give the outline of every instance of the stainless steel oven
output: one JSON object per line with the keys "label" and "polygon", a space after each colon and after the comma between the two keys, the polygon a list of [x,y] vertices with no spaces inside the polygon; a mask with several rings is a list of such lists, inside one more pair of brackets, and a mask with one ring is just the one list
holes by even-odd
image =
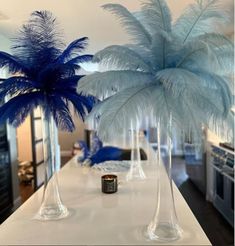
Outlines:
{"label": "stainless steel oven", "polygon": [[234,154],[220,147],[212,146],[212,164],[213,168],[214,186],[214,191],[213,204],[220,212],[233,227],[234,225]]}

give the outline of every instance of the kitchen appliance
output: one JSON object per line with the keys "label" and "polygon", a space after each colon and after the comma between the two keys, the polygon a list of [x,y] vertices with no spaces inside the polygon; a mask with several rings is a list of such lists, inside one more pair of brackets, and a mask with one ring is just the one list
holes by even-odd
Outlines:
{"label": "kitchen appliance", "polygon": [[211,145],[212,150],[211,154],[212,160],[211,164],[213,168],[213,204],[220,212],[229,223],[234,227],[234,156],[234,152],[219,146]]}
{"label": "kitchen appliance", "polygon": [[10,213],[11,209],[13,206],[13,196],[12,192],[11,175],[10,155],[9,151],[9,147],[7,137],[6,125],[2,125],[1,127],[0,125],[0,222]]}
{"label": "kitchen appliance", "polygon": [[186,172],[190,179],[200,191],[204,194],[206,193],[206,161],[205,154],[203,151],[203,143],[201,146],[189,143],[184,143],[184,153],[186,168]]}

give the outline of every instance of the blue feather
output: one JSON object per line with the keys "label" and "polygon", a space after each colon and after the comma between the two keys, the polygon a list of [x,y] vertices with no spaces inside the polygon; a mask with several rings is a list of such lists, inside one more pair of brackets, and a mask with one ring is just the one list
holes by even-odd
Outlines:
{"label": "blue feather", "polygon": [[58,97],[58,96],[57,92],[55,95],[52,95],[47,97],[48,117],[50,116],[48,115],[53,115],[56,125],[62,130],[66,131],[71,132],[75,129],[75,125],[74,125],[72,117],[68,106],[62,98],[63,97]]}
{"label": "blue feather", "polygon": [[7,119],[11,125],[18,127],[24,121],[27,116],[27,115],[31,113],[33,109],[39,106],[45,107],[45,96],[40,92],[30,92],[32,93],[19,95],[11,99],[0,107],[0,124],[2,124],[6,122]]}
{"label": "blue feather", "polygon": [[72,58],[73,56],[78,54],[78,52],[80,52],[84,50],[88,44],[88,38],[86,37],[85,37],[75,40],[68,45],[68,46],[57,59],[57,62],[65,62],[67,60]]}
{"label": "blue feather", "polygon": [[32,91],[36,89],[40,89],[41,85],[38,83],[34,81],[29,80],[27,77],[19,76],[14,76],[4,80],[4,82],[0,83],[0,98],[3,98],[7,95],[11,95],[20,94]]}
{"label": "blue feather", "polygon": [[77,56],[67,62],[66,64],[79,64],[84,62],[88,62],[92,60],[93,56],[94,55],[84,55],[80,56]]}
{"label": "blue feather", "polygon": [[75,109],[75,112],[84,120],[86,113],[89,113],[96,102],[96,99],[92,96],[85,96],[76,93],[76,90],[72,90],[74,91],[62,91],[60,92],[60,96],[71,102]]}
{"label": "blue feather", "polygon": [[76,89],[78,83],[80,79],[84,77],[84,75],[76,75],[66,78],[61,79],[56,82],[56,87],[59,89],[71,90],[72,88],[72,90]]}
{"label": "blue feather", "polygon": [[57,30],[57,25],[56,20],[49,11],[36,11],[31,14],[31,18],[22,28],[15,39],[13,39],[14,43],[12,47],[13,55],[4,52],[0,52],[0,68],[7,67],[11,73],[19,72],[22,76],[13,76],[0,82],[0,97],[1,101],[5,96],[11,96],[10,100],[0,108],[0,124],[8,119],[11,124],[18,126],[23,122],[25,118],[36,106],[41,106],[47,118],[52,114],[58,127],[67,131],[73,131],[75,127],[72,118],[69,108],[69,104],[73,104],[75,112],[84,120],[86,113],[90,111],[96,101],[92,96],[83,96],[76,93],[76,87],[78,82],[84,75],[76,75],[77,70],[80,68],[79,63],[93,59],[91,55],[84,55],[80,56],[79,54],[87,45],[87,39],[86,37],[75,40],[63,51],[64,45],[61,39],[61,35]]}
{"label": "blue feather", "polygon": [[116,147],[106,146],[102,148],[96,153],[90,157],[89,158],[91,161],[91,166],[95,165],[93,164],[98,164],[107,161],[118,160],[122,160],[122,158],[123,150],[119,148]]}
{"label": "blue feather", "polygon": [[13,49],[14,56],[19,57],[22,63],[30,67],[34,72],[44,67],[45,64],[52,63],[61,54],[61,50],[64,45],[61,39],[61,35],[57,29],[57,23],[51,12],[47,11],[36,11],[31,14],[29,21],[25,24],[23,26],[16,37],[13,40],[12,51]]}
{"label": "blue feather", "polygon": [[27,69],[24,64],[20,61],[18,57],[15,57],[5,52],[1,51],[0,52],[0,68],[5,67],[7,67],[10,73],[22,72],[26,72],[27,70]]}

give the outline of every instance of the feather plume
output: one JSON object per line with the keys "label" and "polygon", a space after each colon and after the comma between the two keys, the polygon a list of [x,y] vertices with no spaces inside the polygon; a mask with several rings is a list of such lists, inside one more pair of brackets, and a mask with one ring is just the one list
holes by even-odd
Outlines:
{"label": "feather plume", "polygon": [[104,140],[114,137],[117,132],[130,128],[133,122],[140,126],[144,118],[148,117],[152,119],[150,123],[154,126],[160,121],[162,131],[169,133],[171,130],[168,123],[172,117],[173,126],[186,134],[190,133],[194,140],[201,139],[202,125],[208,127],[217,133],[228,137],[228,134],[218,129],[233,129],[233,122],[230,110],[233,103],[231,89],[232,80],[230,74],[233,70],[233,44],[225,37],[216,31],[212,25],[212,21],[227,21],[226,13],[220,10],[217,0],[203,0],[197,1],[187,9],[171,28],[171,15],[165,0],[146,0],[140,11],[132,14],[119,5],[107,5],[109,10],[120,16],[130,34],[135,36],[135,42],[125,45],[108,47],[96,54],[95,59],[108,68],[105,72],[91,74],[83,78],[78,86],[78,91],[84,94],[90,93],[102,100],[92,110],[87,120],[95,119],[98,123],[98,134]]}
{"label": "feather plume", "polygon": [[17,57],[15,57],[5,52],[1,51],[0,54],[0,67],[6,67],[10,73],[14,73],[19,72],[19,73],[28,71],[24,64],[22,64],[21,60]]}
{"label": "feather plume", "polygon": [[[131,119],[136,123],[142,116],[143,111],[148,112],[149,104],[149,98],[151,94],[151,90],[156,86],[152,84],[147,85],[149,86],[139,86],[120,91],[113,96],[109,98],[102,102],[102,106],[95,108],[92,114],[98,115],[100,116],[100,120],[98,128],[98,133],[101,138],[105,141],[112,138],[114,132],[122,132],[122,129],[129,129],[131,126],[131,121],[127,119]],[[129,114],[128,118],[126,114],[127,110]],[[141,107],[138,105],[141,100]],[[112,107],[110,107],[110,103],[112,103]]]}
{"label": "feather plume", "polygon": [[52,115],[54,119],[57,126],[62,130],[66,131],[70,131],[70,132],[75,129],[75,126],[72,119],[68,105],[63,99],[63,98],[57,95],[55,96],[51,96],[47,98],[47,104],[48,109],[45,110],[48,112],[48,118],[50,114],[51,115]]}
{"label": "feather plume", "polygon": [[65,63],[65,64],[72,65],[80,64],[86,62],[92,61],[93,57],[93,55],[80,55],[82,56],[77,56],[70,60]]}
{"label": "feather plume", "polygon": [[67,47],[57,59],[60,62],[64,62],[69,59],[71,59],[74,55],[77,56],[78,52],[80,52],[84,50],[87,47],[88,43],[88,38],[86,37],[85,37],[75,40],[68,45]]}
{"label": "feather plume", "polygon": [[[158,54],[156,55],[154,51],[153,53],[153,48],[149,49],[148,47],[144,47],[134,44],[126,44],[125,47],[127,47],[133,51],[141,57],[144,61],[144,62],[150,66],[152,71],[151,72],[153,73],[158,71],[162,60],[161,56]],[[159,46],[160,49],[161,47],[161,42],[158,42]],[[156,48],[157,50],[156,44],[154,44]],[[154,40],[153,41],[154,43]]]}
{"label": "feather plume", "polygon": [[217,67],[213,70],[216,71],[221,75],[232,75],[234,71],[234,45],[228,38],[223,35],[215,33],[206,33],[206,34],[199,36],[198,39],[199,40],[205,43],[209,46],[212,58],[216,63],[217,61]]}
{"label": "feather plume", "polygon": [[[138,71],[122,70],[123,71],[115,70],[113,71],[101,72],[97,72],[92,74],[88,76],[83,77],[79,82],[78,88],[78,92],[81,92],[86,95],[90,94],[100,99],[103,99],[107,97],[112,95],[117,92],[123,90],[127,88],[134,87],[138,85],[144,85],[150,83],[154,81],[154,76],[151,74]],[[112,83],[109,82],[112,81]]]}
{"label": "feather plume", "polygon": [[57,57],[60,53],[63,46],[63,42],[61,39],[61,35],[58,31],[56,19],[53,16],[51,12],[47,11],[36,11],[31,14],[31,17],[27,23],[23,25],[17,36],[13,40],[12,50],[13,50],[15,56],[19,57],[22,62],[26,64],[31,65],[30,68],[33,69],[33,66],[38,66],[34,69],[41,69],[46,64],[53,62]]}
{"label": "feather plume", "polygon": [[151,36],[142,24],[142,23],[138,21],[138,19],[123,6],[119,4],[107,4],[102,7],[106,10],[108,10],[113,13],[119,17],[123,25],[136,43],[140,44],[144,46],[150,46],[151,44]]}
{"label": "feather plume", "polygon": [[0,98],[3,98],[8,95],[13,96],[11,95],[21,94],[25,92],[28,92],[33,91],[36,89],[40,89],[40,84],[36,83],[38,82],[30,81],[27,77],[19,76],[14,76],[7,79],[6,79],[1,83],[0,84]]}
{"label": "feather plume", "polygon": [[148,28],[152,35],[154,35],[158,32],[160,31],[163,33],[170,33],[171,31],[171,14],[165,0],[148,0],[142,4],[142,10],[141,12],[143,16],[143,20],[144,22],[148,27]]}
{"label": "feather plume", "polygon": [[122,70],[136,70],[140,71],[149,72],[151,71],[151,66],[145,62],[142,57],[138,55],[138,54],[127,47],[125,47],[117,45],[113,45],[106,48],[96,53],[93,59],[94,62],[99,62],[100,64],[107,65],[114,67],[118,67],[120,69],[123,64],[128,64],[128,66],[123,67]]}
{"label": "feather plume", "polygon": [[86,113],[90,112],[95,101],[94,97],[79,95],[75,92],[78,81],[84,76],[75,74],[80,68],[79,63],[93,59],[91,55],[82,55],[78,54],[87,46],[87,38],[85,37],[74,41],[62,51],[64,46],[60,34],[57,30],[57,25],[56,20],[50,12],[46,11],[34,11],[27,24],[24,25],[15,39],[12,47],[13,55],[4,52],[0,52],[0,68],[7,67],[11,73],[19,72],[22,76],[13,76],[0,82],[0,97],[1,101],[5,96],[10,96],[10,100],[0,107],[0,123],[4,123],[7,120],[16,127],[20,125],[31,111],[38,106],[42,107],[46,118],[53,116],[55,122],[60,129],[72,132],[75,128],[70,110],[70,105],[72,105],[77,115],[84,119]]}
{"label": "feather plume", "polygon": [[199,1],[196,1],[196,3],[191,5],[186,9],[184,13],[176,22],[173,29],[176,36],[181,42],[185,43],[200,35],[211,32],[215,32],[219,30],[216,29],[216,20],[221,22],[227,21],[227,13],[221,9],[218,0],[203,0]]}
{"label": "feather plume", "polygon": [[[19,96],[14,97],[0,107],[0,124],[4,124],[7,119],[9,123],[16,127],[18,127],[24,121],[28,114],[32,112],[33,109],[44,103],[44,99],[45,99],[43,94],[39,92],[32,92],[28,94],[17,95]],[[18,106],[21,105],[23,106]]]}
{"label": "feather plume", "polygon": [[[152,43],[151,48],[152,52],[158,54],[157,57],[155,67],[158,70],[166,67],[166,58],[168,51],[169,47],[168,46],[171,39],[171,22],[172,22],[171,18],[171,14],[169,9],[165,1],[166,0],[151,0],[144,2],[142,5],[141,13],[143,17],[142,18],[143,23],[148,27],[148,29],[152,36]],[[162,52],[159,51],[161,50]]]}

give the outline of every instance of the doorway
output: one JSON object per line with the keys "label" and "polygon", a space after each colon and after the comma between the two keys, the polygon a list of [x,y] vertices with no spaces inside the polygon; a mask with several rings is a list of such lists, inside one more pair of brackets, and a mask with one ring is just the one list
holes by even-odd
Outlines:
{"label": "doorway", "polygon": [[18,176],[19,180],[21,197],[23,202],[29,198],[35,190],[36,191],[43,184],[44,176],[44,162],[43,147],[42,126],[41,109],[37,108],[27,117],[23,124],[18,127],[16,133],[17,140],[18,160]]}

